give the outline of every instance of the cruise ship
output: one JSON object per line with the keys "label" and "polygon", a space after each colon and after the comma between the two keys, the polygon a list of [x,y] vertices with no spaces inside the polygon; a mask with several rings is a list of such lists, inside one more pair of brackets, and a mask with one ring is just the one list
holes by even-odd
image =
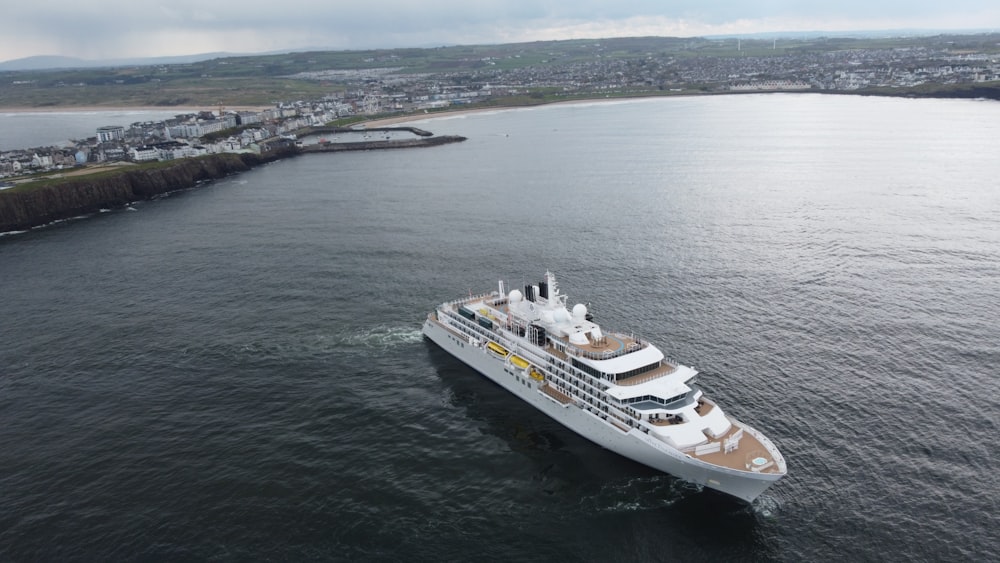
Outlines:
{"label": "cruise ship", "polygon": [[611,451],[684,480],[731,495],[749,503],[786,474],[786,462],[776,446],[761,432],[730,416],[693,383],[698,371],[667,358],[655,345],[634,335],[602,330],[583,303],[567,308],[567,296],[560,293],[554,274],[547,272],[543,281],[506,292],[502,280],[495,291],[443,303],[427,316],[422,334],[449,353],[568,428]]}

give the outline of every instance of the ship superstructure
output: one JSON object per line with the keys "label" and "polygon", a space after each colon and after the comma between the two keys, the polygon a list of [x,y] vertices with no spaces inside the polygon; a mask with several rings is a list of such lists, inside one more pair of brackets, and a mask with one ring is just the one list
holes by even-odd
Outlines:
{"label": "ship superstructure", "polygon": [[425,336],[487,377],[581,435],[621,455],[670,474],[750,502],[786,474],[786,462],[775,445],[759,431],[727,415],[692,382],[698,371],[667,358],[655,345],[631,334],[603,331],[583,304],[567,308],[567,297],[560,292],[554,274],[546,273],[544,281],[506,292],[502,281],[496,291],[444,303],[429,315],[422,328]]}

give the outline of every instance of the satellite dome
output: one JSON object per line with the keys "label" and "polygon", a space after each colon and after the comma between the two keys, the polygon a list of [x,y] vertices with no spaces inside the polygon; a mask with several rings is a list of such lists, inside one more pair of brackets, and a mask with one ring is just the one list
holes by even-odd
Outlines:
{"label": "satellite dome", "polygon": [[518,303],[522,301],[523,297],[522,293],[519,290],[515,289],[510,291],[508,296],[510,303]]}
{"label": "satellite dome", "polygon": [[573,319],[578,322],[582,322],[586,317],[587,311],[587,307],[583,304],[578,303],[574,306],[572,311]]}

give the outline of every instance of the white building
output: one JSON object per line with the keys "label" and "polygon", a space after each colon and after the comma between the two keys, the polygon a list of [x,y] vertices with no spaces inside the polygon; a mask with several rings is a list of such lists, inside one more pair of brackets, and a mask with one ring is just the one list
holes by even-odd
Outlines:
{"label": "white building", "polygon": [[138,162],[157,160],[159,157],[159,152],[155,147],[147,146],[143,146],[131,148],[129,152],[131,160]]}
{"label": "white building", "polygon": [[124,140],[125,136],[125,129],[121,126],[105,126],[97,128],[97,136],[98,142],[111,142]]}
{"label": "white building", "polygon": [[52,158],[46,154],[41,156],[35,153],[31,161],[31,168],[50,168],[53,164]]}
{"label": "white building", "polygon": [[261,115],[256,112],[246,111],[242,111],[238,113],[240,125],[246,126],[262,122]]}

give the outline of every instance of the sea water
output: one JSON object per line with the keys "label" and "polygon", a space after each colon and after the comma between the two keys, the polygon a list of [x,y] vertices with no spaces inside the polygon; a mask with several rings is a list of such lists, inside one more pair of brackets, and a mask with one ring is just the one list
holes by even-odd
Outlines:
{"label": "sea water", "polygon": [[[993,102],[889,99],[801,94],[682,98],[553,106],[431,119],[417,124],[436,133],[466,135],[465,143],[415,150],[301,156],[119,211],[0,238],[0,555],[11,560],[230,559],[328,560],[986,560],[1000,551],[995,438],[1000,397],[1000,255],[1000,105]],[[748,507],[605,451],[532,409],[420,337],[421,320],[440,302],[492,289],[501,278],[511,287],[540,280],[546,269],[555,272],[571,303],[587,303],[605,329],[636,332],[700,371],[699,384],[730,413],[764,432],[783,450],[790,474]]]}

